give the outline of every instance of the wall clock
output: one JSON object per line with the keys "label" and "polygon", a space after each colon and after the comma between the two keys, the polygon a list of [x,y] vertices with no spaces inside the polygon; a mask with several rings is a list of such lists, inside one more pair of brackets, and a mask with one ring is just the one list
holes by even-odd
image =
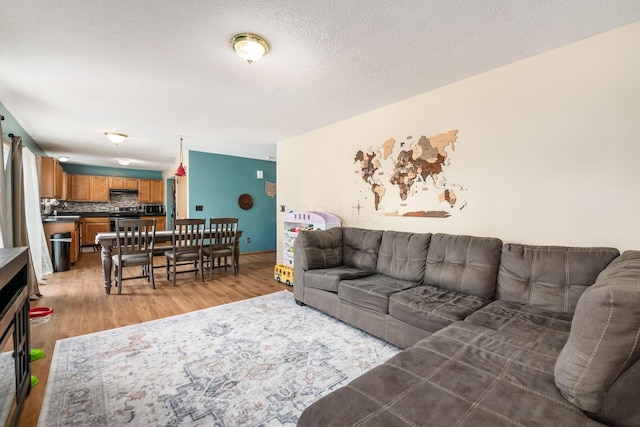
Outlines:
{"label": "wall clock", "polygon": [[251,196],[251,195],[245,193],[245,194],[240,195],[238,199],[238,204],[241,209],[245,210],[249,210],[253,205],[253,200]]}

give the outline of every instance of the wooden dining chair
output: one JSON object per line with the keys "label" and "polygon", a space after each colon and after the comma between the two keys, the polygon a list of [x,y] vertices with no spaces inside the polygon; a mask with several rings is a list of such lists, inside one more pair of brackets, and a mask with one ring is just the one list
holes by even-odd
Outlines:
{"label": "wooden dining chair", "polygon": [[[203,260],[208,264],[209,270],[209,278],[212,278],[214,268],[225,268],[232,267],[235,277],[237,274],[236,245],[238,225],[238,218],[210,218],[210,229],[211,235],[208,245],[204,245],[203,250]],[[231,264],[227,263],[229,258],[231,258]],[[224,259],[224,264],[221,264],[221,259]]]}
{"label": "wooden dining chair", "polygon": [[[187,219],[176,219],[174,225],[172,233],[172,249],[165,251],[167,281],[172,275],[174,287],[176,284],[176,274],[191,272],[200,273],[201,281],[204,281],[203,274],[203,255],[202,251],[203,245],[204,230],[206,223],[206,219],[198,219],[191,218]],[[193,264],[193,268],[189,270],[177,270],[178,265]]]}
{"label": "wooden dining chair", "polygon": [[[141,278],[145,278],[150,282],[153,289],[155,289],[155,285],[153,271],[153,248],[155,237],[155,219],[117,219],[115,224],[117,253],[112,256],[114,271],[118,289],[118,294],[122,293],[122,281],[127,280]],[[127,277],[123,277],[123,268],[133,266],[142,266],[142,274],[138,276]]]}

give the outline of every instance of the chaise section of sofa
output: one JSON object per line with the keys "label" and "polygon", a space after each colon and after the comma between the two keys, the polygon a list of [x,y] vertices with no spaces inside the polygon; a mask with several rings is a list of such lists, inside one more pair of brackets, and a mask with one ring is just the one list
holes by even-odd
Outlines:
{"label": "chaise section of sofa", "polygon": [[527,340],[467,322],[456,322],[426,338],[351,382],[314,403],[304,411],[298,421],[299,427],[342,426],[383,427],[406,426],[466,426],[470,427],[495,426],[596,426],[601,424],[589,418],[578,408],[567,401],[554,384],[554,365],[560,349]]}

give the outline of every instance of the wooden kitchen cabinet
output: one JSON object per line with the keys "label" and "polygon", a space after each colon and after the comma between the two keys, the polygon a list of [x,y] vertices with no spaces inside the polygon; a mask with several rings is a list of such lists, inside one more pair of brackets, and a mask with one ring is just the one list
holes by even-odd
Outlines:
{"label": "wooden kitchen cabinet", "polygon": [[167,228],[166,216],[154,216],[152,217],[145,217],[142,219],[155,219],[156,221],[156,231],[160,231],[168,229]]}
{"label": "wooden kitchen cabinet", "polygon": [[163,180],[139,179],[138,192],[138,199],[140,203],[164,203],[164,184]]}
{"label": "wooden kitchen cabinet", "polygon": [[41,198],[49,198],[64,199],[64,194],[66,190],[66,179],[67,175],[61,165],[53,157],[40,157],[40,164],[39,187]]}
{"label": "wooden kitchen cabinet", "polygon": [[113,177],[109,177],[109,189],[121,189],[134,190],[138,190],[139,183],[137,178]]}
{"label": "wooden kitchen cabinet", "polygon": [[88,175],[71,175],[71,196],[70,200],[77,201],[90,201],[90,189],[91,177]]}
{"label": "wooden kitchen cabinet", "polygon": [[151,180],[151,203],[164,203],[164,184],[163,180]]}
{"label": "wooden kitchen cabinet", "polygon": [[95,245],[95,238],[98,233],[109,232],[110,230],[110,221],[108,217],[90,217],[81,219],[81,224],[82,246],[90,246]]}
{"label": "wooden kitchen cabinet", "polygon": [[109,177],[105,176],[91,176],[90,183],[90,201],[97,202],[108,202],[110,198],[109,185]]}

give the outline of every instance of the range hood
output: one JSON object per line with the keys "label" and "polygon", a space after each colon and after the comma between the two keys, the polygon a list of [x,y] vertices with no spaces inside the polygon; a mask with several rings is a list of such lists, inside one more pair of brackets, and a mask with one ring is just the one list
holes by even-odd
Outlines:
{"label": "range hood", "polygon": [[110,194],[138,194],[138,190],[132,189],[111,189],[109,190]]}

